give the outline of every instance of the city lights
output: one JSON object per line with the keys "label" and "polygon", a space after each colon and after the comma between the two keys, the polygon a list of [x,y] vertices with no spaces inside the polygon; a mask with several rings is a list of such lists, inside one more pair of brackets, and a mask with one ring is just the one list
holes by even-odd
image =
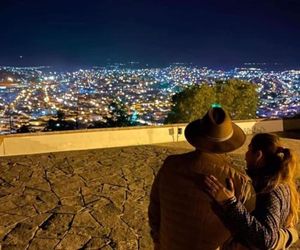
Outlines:
{"label": "city lights", "polygon": [[58,110],[63,111],[69,120],[79,120],[85,128],[96,121],[102,120],[109,115],[108,105],[116,100],[125,104],[128,114],[137,116],[140,123],[158,125],[163,123],[172,106],[171,96],[189,85],[205,84],[212,85],[217,80],[224,80],[235,78],[246,80],[256,85],[260,98],[259,107],[257,111],[257,117],[275,118],[279,117],[292,116],[300,112],[299,102],[300,98],[300,71],[295,70],[285,71],[266,71],[259,68],[236,68],[228,71],[214,70],[207,68],[187,67],[179,65],[172,65],[165,68],[152,68],[136,69],[117,67],[107,67],[88,69],[70,72],[49,72],[48,68],[28,68],[2,67],[0,70],[11,76],[0,79],[0,117],[1,123],[0,132],[13,130],[25,124],[44,124],[55,115]]}

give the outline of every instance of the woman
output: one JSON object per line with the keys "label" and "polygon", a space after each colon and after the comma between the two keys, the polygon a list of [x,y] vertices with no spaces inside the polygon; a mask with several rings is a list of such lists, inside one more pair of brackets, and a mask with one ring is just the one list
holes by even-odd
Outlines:
{"label": "woman", "polygon": [[298,220],[299,199],[295,181],[296,161],[295,157],[289,149],[283,148],[280,144],[279,137],[266,133],[254,135],[245,157],[247,164],[247,173],[253,181],[253,185],[256,192],[256,206],[254,211],[250,214],[243,205],[234,197],[234,187],[231,179],[228,180],[227,190],[214,176],[206,177],[205,181],[207,193],[215,200],[216,207],[215,211],[227,228],[231,231],[234,240],[231,242],[231,246],[239,244],[249,249],[272,249],[278,243],[280,229],[282,229],[295,226]]}

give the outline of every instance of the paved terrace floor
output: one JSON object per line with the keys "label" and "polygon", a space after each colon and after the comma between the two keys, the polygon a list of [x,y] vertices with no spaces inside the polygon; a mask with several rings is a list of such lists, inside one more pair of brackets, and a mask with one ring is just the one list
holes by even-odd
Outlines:
{"label": "paved terrace floor", "polygon": [[[168,154],[187,152],[192,149],[186,142],[178,143],[83,151],[54,153],[13,157],[5,157],[0,159],[0,243],[3,249],[127,249],[152,249],[147,219],[147,208],[149,201],[149,193],[154,176]],[[243,155],[247,147],[246,145],[230,155],[237,165],[243,165]],[[300,140],[290,139],[283,139],[286,145],[296,150],[300,156]],[[292,249],[300,249],[299,243]]]}

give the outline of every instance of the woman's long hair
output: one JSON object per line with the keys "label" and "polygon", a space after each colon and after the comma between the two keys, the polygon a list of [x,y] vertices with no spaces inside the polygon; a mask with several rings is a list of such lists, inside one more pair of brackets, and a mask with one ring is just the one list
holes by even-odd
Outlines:
{"label": "woman's long hair", "polygon": [[298,218],[299,204],[299,195],[297,189],[296,178],[297,164],[297,160],[295,154],[289,149],[281,146],[279,137],[275,135],[267,133],[263,133],[257,134],[252,138],[251,147],[254,152],[261,150],[264,158],[264,165],[262,168],[258,168],[261,174],[260,177],[266,180],[263,190],[270,190],[281,184],[289,185],[291,196],[290,212],[287,220],[286,225],[288,226],[297,224],[299,217]]}

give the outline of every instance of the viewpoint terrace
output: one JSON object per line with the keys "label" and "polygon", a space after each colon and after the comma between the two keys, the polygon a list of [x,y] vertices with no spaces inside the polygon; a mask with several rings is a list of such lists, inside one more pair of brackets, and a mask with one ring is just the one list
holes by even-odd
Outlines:
{"label": "viewpoint terrace", "polygon": [[[152,249],[152,244],[149,234],[149,229],[147,219],[147,210],[151,185],[154,177],[166,156],[170,154],[186,152],[192,149],[185,141],[170,143],[86,150],[2,157],[0,161],[0,203],[0,243],[3,249],[133,249]],[[251,136],[247,136],[247,143],[243,147],[228,155],[238,168],[242,169],[244,154]],[[292,133],[292,138],[283,138],[286,146],[292,148],[300,155],[300,133]],[[299,243],[292,249],[300,249]],[[280,135],[285,136],[290,134],[283,133]]]}

